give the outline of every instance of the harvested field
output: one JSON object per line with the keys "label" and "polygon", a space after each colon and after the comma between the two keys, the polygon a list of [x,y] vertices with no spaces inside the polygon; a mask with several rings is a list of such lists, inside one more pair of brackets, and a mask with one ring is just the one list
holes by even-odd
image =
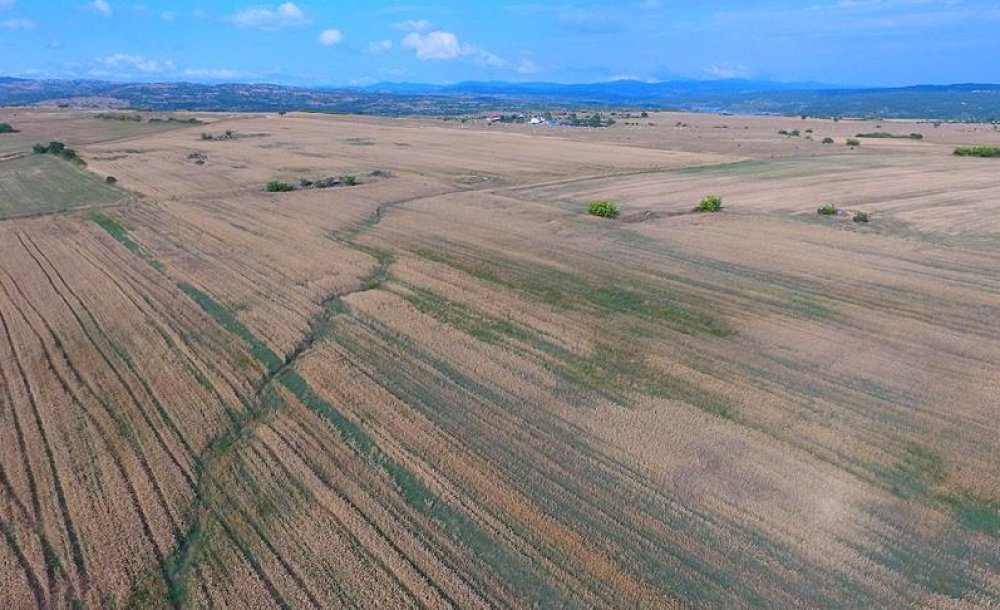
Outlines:
{"label": "harvested field", "polygon": [[[643,128],[619,126],[604,130],[461,126],[455,122],[293,115],[209,117],[212,132],[234,131],[233,140],[201,141],[198,127],[98,134],[91,123],[131,125],[79,115],[59,124],[89,164],[77,178],[85,211],[0,220],[0,601],[10,607],[484,608],[488,607],[643,608],[991,607],[1000,603],[1000,247],[995,162],[953,156],[955,145],[991,143],[975,126],[884,124],[889,133],[926,132],[923,141],[878,139],[855,150],[818,142],[876,130],[865,122],[654,114]],[[67,210],[56,186],[10,180],[24,163],[71,166],[60,159],[0,160],[0,194],[33,215]],[[266,194],[265,182],[357,175],[360,185]],[[585,204],[602,198],[620,205],[621,221],[589,217]],[[868,225],[815,214],[828,201],[848,212],[870,211]],[[709,192],[724,198],[722,213],[691,212]],[[778,129],[814,129],[814,141],[778,136]],[[116,175],[122,190],[104,185],[102,175]]]}

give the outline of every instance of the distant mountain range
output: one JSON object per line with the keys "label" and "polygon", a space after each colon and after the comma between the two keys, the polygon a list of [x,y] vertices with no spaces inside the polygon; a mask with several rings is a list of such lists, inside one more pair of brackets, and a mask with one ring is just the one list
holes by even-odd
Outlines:
{"label": "distant mountain range", "polygon": [[263,84],[121,83],[92,80],[34,80],[0,77],[0,105],[57,105],[165,110],[222,111],[263,111],[300,110],[381,115],[454,115],[499,111],[537,111],[547,109],[605,109],[614,108],[707,111],[746,114],[766,114],[1000,121],[1000,84],[923,85],[897,88],[848,88],[816,83],[790,83],[737,79],[706,81],[678,81],[655,83],[627,80],[588,84],[469,82],[450,85],[432,85],[409,83],[383,83],[357,88],[308,88]]}

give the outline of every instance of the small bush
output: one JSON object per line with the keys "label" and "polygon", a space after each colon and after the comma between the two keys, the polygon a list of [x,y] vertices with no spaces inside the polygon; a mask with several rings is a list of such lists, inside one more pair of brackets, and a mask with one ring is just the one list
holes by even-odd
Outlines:
{"label": "small bush", "polygon": [[313,182],[306,178],[301,178],[299,181],[300,186],[304,188],[308,188],[312,186],[313,186]]}
{"label": "small bush", "polygon": [[857,138],[848,138],[845,143],[848,146],[854,148],[852,147],[857,147],[861,146],[861,141]]}
{"label": "small bush", "polygon": [[205,141],[209,141],[214,139],[214,136],[211,134],[206,132],[202,132],[201,135],[201,140]]}
{"label": "small bush", "polygon": [[839,210],[835,204],[831,203],[828,203],[817,209],[817,214],[825,216],[833,216],[837,214]]}
{"label": "small bush", "polygon": [[619,214],[619,209],[615,203],[608,201],[595,201],[588,204],[587,212],[591,215],[606,218],[616,218]]}
{"label": "small bush", "polygon": [[1000,157],[1000,147],[978,146],[965,146],[955,148],[954,155],[968,157],[980,157],[987,158]]}
{"label": "small bush", "polygon": [[369,176],[374,177],[383,178],[387,178],[391,177],[391,173],[389,170],[378,168],[371,170],[368,174]]}
{"label": "small bush", "polygon": [[853,220],[856,223],[869,223],[869,213],[867,212],[859,211],[854,215]]}
{"label": "small bush", "polygon": [[704,197],[695,209],[697,212],[719,212],[722,208],[722,201],[721,197],[714,195],[709,195]]}
{"label": "small bush", "polygon": [[358,180],[356,176],[348,174],[341,177],[342,183],[347,186],[355,186],[358,184]]}
{"label": "small bush", "polygon": [[835,142],[833,138],[829,137],[825,137],[822,141],[822,144],[834,144]]}
{"label": "small bush", "polygon": [[116,177],[112,176],[107,176],[106,179],[106,183],[111,184],[116,184],[118,181]]}
{"label": "small bush", "polygon": [[0,123],[0,134],[17,133],[17,131],[8,123],[2,122],[4,123]]}
{"label": "small bush", "polygon": [[273,193],[282,192],[289,192],[294,190],[293,186],[285,182],[279,181],[271,181],[265,184],[265,191]]}

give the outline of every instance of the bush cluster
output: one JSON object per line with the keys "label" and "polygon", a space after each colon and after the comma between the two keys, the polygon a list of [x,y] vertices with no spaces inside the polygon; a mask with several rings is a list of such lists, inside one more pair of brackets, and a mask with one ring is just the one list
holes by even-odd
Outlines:
{"label": "bush cluster", "polygon": [[282,192],[289,192],[294,190],[294,187],[290,184],[280,181],[268,181],[265,186],[265,191],[273,193]]}
{"label": "bush cluster", "polygon": [[839,210],[837,206],[833,203],[828,203],[817,209],[817,214],[825,216],[832,216],[837,214]]}
{"label": "bush cluster", "polygon": [[85,161],[80,157],[75,150],[67,147],[62,143],[57,141],[53,141],[46,145],[36,143],[33,146],[33,152],[36,154],[50,154],[58,156],[64,159],[80,165],[86,165]]}
{"label": "bush cluster", "polygon": [[856,147],[861,146],[861,142],[860,139],[856,138],[848,138],[845,142],[846,145],[850,147]]}
{"label": "bush cluster", "polygon": [[697,212],[719,212],[722,208],[722,198],[715,195],[709,195],[704,197],[695,209]]}
{"label": "bush cluster", "polygon": [[608,201],[595,201],[588,204],[587,212],[591,215],[606,218],[616,218],[619,214],[619,209],[615,203]]}
{"label": "bush cluster", "polygon": [[[304,177],[299,179],[298,184],[300,189],[308,189],[312,188],[321,189],[343,186],[356,186],[361,183],[355,175],[347,174],[339,177],[328,177],[320,179],[314,181]],[[265,184],[265,192],[287,192],[296,190],[297,187],[289,183],[275,180]]]}
{"label": "bush cluster", "polygon": [[955,148],[954,155],[959,156],[967,156],[989,158],[1000,157],[1000,147],[980,146],[965,146]]}

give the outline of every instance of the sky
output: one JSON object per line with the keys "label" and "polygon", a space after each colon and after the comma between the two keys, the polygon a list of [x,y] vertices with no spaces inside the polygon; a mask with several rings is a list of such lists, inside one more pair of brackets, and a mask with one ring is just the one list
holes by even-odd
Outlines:
{"label": "sky", "polygon": [[1000,82],[1000,0],[651,0],[522,2],[437,0],[392,2],[381,0],[300,0],[265,3],[235,0],[0,0],[0,75],[30,78],[78,78],[126,81],[261,82],[308,86],[356,86],[384,82],[449,83],[473,80],[597,82],[627,78],[648,81],[739,78],[862,86],[894,86],[923,83]]}

